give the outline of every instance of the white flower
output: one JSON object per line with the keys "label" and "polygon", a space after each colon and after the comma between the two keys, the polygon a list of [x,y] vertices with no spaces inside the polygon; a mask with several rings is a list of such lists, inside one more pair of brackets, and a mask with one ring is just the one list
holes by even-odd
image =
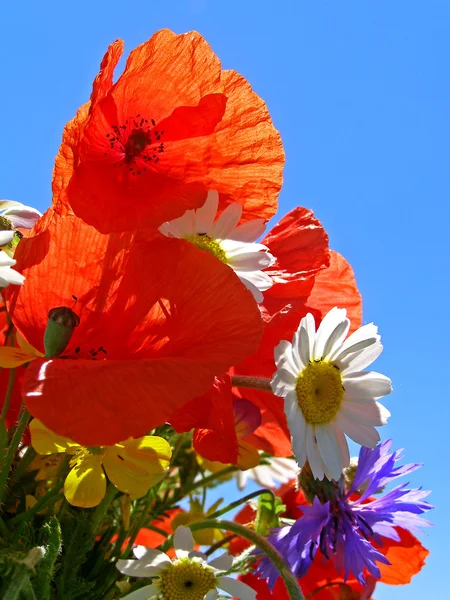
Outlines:
{"label": "white flower", "polygon": [[272,279],[262,271],[274,264],[275,259],[269,252],[267,247],[261,244],[254,243],[264,232],[265,228],[264,219],[253,220],[237,226],[242,214],[242,206],[238,203],[233,203],[226,207],[219,217],[215,220],[217,214],[219,197],[217,192],[210,190],[204,205],[200,209],[187,211],[183,216],[162,225],[158,230],[166,236],[186,239],[200,248],[213,254],[233,269],[243,283],[252,293],[255,299],[260,304],[263,300],[262,292],[268,290],[273,284]]}
{"label": "white flower", "polygon": [[386,424],[390,412],[376,400],[390,393],[392,388],[390,379],[380,373],[362,371],[380,355],[382,348],[376,326],[372,323],[361,327],[346,339],[350,325],[345,309],[339,309],[335,307],[325,316],[316,333],[313,315],[308,314],[302,320],[292,342],[282,341],[275,349],[275,361],[277,368],[271,383],[274,394],[285,398],[285,412],[292,439],[293,450],[300,468],[308,461],[315,479],[339,479],[343,469],[349,465],[350,459],[348,446],[345,434],[358,444],[371,448],[375,447],[380,437],[375,427]]}
{"label": "white flower", "polygon": [[[0,289],[6,288],[5,287],[10,284],[17,285],[22,285],[25,279],[25,277],[10,267],[16,265],[16,261],[3,251],[0,251]],[[14,235],[14,231],[0,231],[0,247],[10,243],[12,240]]]}
{"label": "white flower", "polygon": [[272,457],[269,465],[259,465],[251,469],[236,472],[238,488],[242,491],[250,478],[263,487],[273,489],[280,483],[286,483],[293,479],[297,478],[299,471],[299,467],[293,459],[278,457]]}
{"label": "white flower", "polygon": [[123,600],[148,600],[152,599],[173,600],[215,600],[218,596],[217,588],[221,589],[240,600],[256,600],[256,592],[246,584],[231,577],[223,576],[224,572],[229,571],[233,563],[233,558],[226,553],[207,562],[208,558],[205,554],[194,550],[194,541],[191,531],[183,526],[179,526],[174,533],[174,545],[176,557],[173,561],[163,552],[138,545],[133,551],[137,560],[119,560],[116,565],[120,572],[131,577],[156,578],[152,583],[125,596]]}
{"label": "white flower", "polygon": [[27,229],[31,229],[35,223],[42,215],[37,209],[23,204],[19,202],[10,200],[0,200],[0,211],[3,211],[1,217],[6,218],[14,229],[20,228]]}

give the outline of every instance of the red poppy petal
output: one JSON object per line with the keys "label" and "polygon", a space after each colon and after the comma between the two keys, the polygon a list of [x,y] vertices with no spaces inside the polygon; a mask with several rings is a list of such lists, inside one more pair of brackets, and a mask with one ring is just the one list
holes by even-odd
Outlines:
{"label": "red poppy petal", "polygon": [[419,540],[408,531],[401,528],[395,528],[400,536],[400,541],[394,541],[383,537],[383,542],[379,549],[386,557],[390,561],[391,565],[378,564],[381,574],[381,581],[386,584],[395,585],[401,585],[410,583],[412,577],[420,571],[424,565],[426,557],[429,555],[429,551],[423,547]]}
{"label": "red poppy petal", "polygon": [[166,420],[173,411],[191,398],[200,395],[212,385],[214,375],[224,372],[234,362],[256,348],[261,330],[261,319],[253,298],[229,267],[185,241],[124,235],[103,236],[74,216],[56,217],[42,234],[22,241],[17,251],[18,268],[27,276],[27,285],[17,290],[6,290],[11,317],[22,335],[34,346],[41,350],[48,312],[53,307],[74,305],[73,294],[79,299],[74,308],[81,318],[62,359],[34,362],[28,369],[25,386],[26,402],[31,412],[57,433],[89,445],[104,445],[142,434]]}
{"label": "red poppy petal", "polygon": [[314,286],[308,300],[308,305],[320,311],[324,315],[332,308],[336,306],[347,309],[347,315],[351,322],[351,332],[360,327],[362,323],[362,299],[355,280],[353,269],[343,256],[334,251],[330,251],[330,266],[316,275]]}
{"label": "red poppy petal", "polygon": [[231,391],[231,381],[227,375],[216,379],[214,385],[203,397],[192,400],[172,415],[168,420],[177,431],[187,431],[195,427],[193,446],[200,455],[211,461],[217,461],[227,464],[237,464],[238,456],[238,443],[236,435],[233,408],[233,397]]}
{"label": "red poppy petal", "polygon": [[[244,207],[244,220],[255,216],[268,218],[274,214],[281,183],[284,155],[279,135],[273,126],[264,102],[254,94],[245,79],[233,72],[221,70],[220,63],[205,40],[196,32],[178,36],[164,29],[131,53],[124,71],[118,81],[108,90],[110,79],[104,74],[93,93],[89,116],[86,108],[66,128],[55,174],[55,204],[69,199],[77,214],[103,232],[131,230],[138,226],[157,226],[180,215],[187,209],[202,206],[209,188],[219,191],[222,208],[232,201],[240,201]],[[106,63],[112,66],[119,49],[113,48]],[[65,188],[61,184],[61,171],[64,175]],[[139,144],[133,144],[137,134]],[[128,146],[131,136],[133,149]]]}
{"label": "red poppy petal", "polygon": [[[313,212],[303,207],[297,207],[286,215],[266,236],[262,243],[268,246],[270,251],[276,258],[276,263],[264,272],[271,276],[274,283],[271,289],[265,293],[265,297],[276,298],[296,298],[308,296],[314,284],[314,275],[329,265],[328,236],[320,222],[314,216]],[[280,308],[288,302],[279,305]]]}

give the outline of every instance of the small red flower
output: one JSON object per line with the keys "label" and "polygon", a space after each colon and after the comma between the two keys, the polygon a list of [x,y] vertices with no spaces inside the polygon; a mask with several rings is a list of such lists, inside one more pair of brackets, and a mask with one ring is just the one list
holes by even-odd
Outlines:
{"label": "small red flower", "polygon": [[261,416],[257,407],[252,403],[235,396],[232,392],[230,376],[223,376],[216,379],[213,387],[201,397],[193,399],[175,412],[168,420],[178,432],[188,431],[194,428],[193,441],[193,447],[203,458],[225,464],[233,464],[245,469],[251,468],[259,464],[259,455],[255,448],[247,443],[248,436],[261,425]]}
{"label": "small red flower", "polygon": [[229,267],[185,241],[163,238],[148,238],[143,234],[119,234],[103,235],[74,216],[59,217],[50,210],[46,228],[40,233],[20,242],[15,256],[20,270],[27,278],[27,285],[17,290],[7,289],[6,294],[10,315],[17,329],[34,348],[44,352],[43,338],[51,308],[74,305],[81,321],[61,357],[50,359],[35,358],[27,368],[23,391],[25,404],[31,413],[57,434],[73,439],[83,445],[111,445],[131,436],[139,437],[166,420],[173,411],[211,386],[215,374],[220,374],[257,347],[261,331],[261,319],[253,298]]}
{"label": "small red flower", "polygon": [[181,215],[188,209],[202,206],[209,188],[219,192],[221,208],[236,200],[244,206],[244,219],[259,217],[268,219],[276,212],[277,198],[281,187],[284,154],[279,134],[273,127],[266,105],[252,90],[247,81],[235,71],[222,71],[220,62],[202,36],[196,32],[177,35],[165,29],[131,52],[122,75],[113,85],[113,72],[123,50],[123,43],[119,40],[110,46],[102,62],[100,72],[94,82],[90,103],[82,107],[65,129],[54,172],[54,203],[60,211],[70,204],[76,214],[102,232],[131,230],[137,227],[156,227]]}

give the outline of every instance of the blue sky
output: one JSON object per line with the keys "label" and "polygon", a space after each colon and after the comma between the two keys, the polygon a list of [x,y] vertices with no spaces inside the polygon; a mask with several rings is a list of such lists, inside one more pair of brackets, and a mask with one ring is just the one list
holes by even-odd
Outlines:
{"label": "blue sky", "polygon": [[449,152],[450,124],[449,48],[450,4],[449,0],[342,1],[168,0],[164,2],[103,0],[47,2],[8,2],[0,12],[0,50],[2,58],[2,88],[0,110],[2,127],[0,197],[14,199],[45,209],[50,203],[51,170],[63,127],[89,95],[90,86],[107,45],[117,37],[125,39],[127,51],[151,36],[154,31],[167,26],[179,33],[195,28],[205,36],[226,67],[240,71],[267,102],[276,126],[280,129],[287,153],[284,188],[280,197],[280,216],[298,204],[312,208],[328,230],[332,247],[345,255],[353,265],[364,300],[364,319],[378,323],[386,349],[376,367],[392,377],[396,391],[386,402],[392,413],[390,424],[382,430],[383,437],[393,437],[396,447],[405,447],[408,461],[425,462],[425,467],[411,478],[412,484],[433,489],[435,527],[422,538],[431,551],[427,566],[409,587],[378,586],[376,600],[442,598],[448,586],[448,551],[449,522],[445,508],[450,489],[444,469],[449,463],[449,330],[448,305],[450,288],[448,243],[450,216],[448,196],[450,188]]}

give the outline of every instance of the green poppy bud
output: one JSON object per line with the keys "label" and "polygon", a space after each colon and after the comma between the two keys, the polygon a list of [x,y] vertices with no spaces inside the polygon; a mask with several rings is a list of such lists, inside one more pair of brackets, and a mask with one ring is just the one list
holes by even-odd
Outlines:
{"label": "green poppy bud", "polygon": [[52,358],[60,356],[67,346],[71,338],[75,328],[79,325],[80,321],[79,317],[69,307],[58,307],[50,310],[48,314],[48,321],[44,336],[45,358]]}

